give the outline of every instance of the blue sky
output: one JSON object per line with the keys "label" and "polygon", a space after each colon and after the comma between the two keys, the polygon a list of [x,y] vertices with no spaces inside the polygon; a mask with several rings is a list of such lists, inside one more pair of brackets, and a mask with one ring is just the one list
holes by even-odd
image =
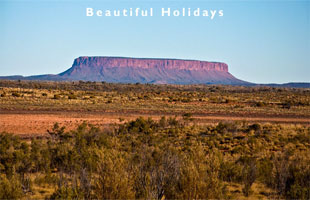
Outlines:
{"label": "blue sky", "polygon": [[[193,59],[226,62],[229,66],[229,71],[238,78],[252,82],[263,83],[310,82],[310,1],[246,1],[224,0],[216,1],[188,0],[184,1],[149,0],[145,1],[123,0],[95,0],[91,1],[73,0],[54,1],[50,0],[0,0],[0,76],[9,75],[21,75],[54,74],[59,73],[71,67],[74,58],[81,56],[114,56],[168,58]],[[153,8],[155,13],[154,17],[86,17],[86,7],[103,10],[108,9]],[[207,17],[160,17],[161,7],[174,9],[189,8],[197,8],[209,10],[224,10],[224,16],[211,19]]]}

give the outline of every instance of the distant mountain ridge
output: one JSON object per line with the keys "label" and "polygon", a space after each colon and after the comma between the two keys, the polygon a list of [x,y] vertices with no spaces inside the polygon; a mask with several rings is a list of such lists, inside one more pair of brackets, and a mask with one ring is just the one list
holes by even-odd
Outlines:
{"label": "distant mountain ridge", "polygon": [[277,87],[283,87],[298,88],[310,88],[310,83],[308,82],[288,82],[290,83],[277,84],[273,83],[269,84],[257,84],[258,86],[262,86]]}
{"label": "distant mountain ridge", "polygon": [[[71,68],[57,75],[41,75],[24,77],[22,76],[12,76],[0,77],[0,79],[21,80],[36,80],[59,81],[74,81],[78,80],[89,81],[102,81],[114,83],[143,83],[166,84],[213,84],[236,85],[255,85],[255,84],[238,79],[229,73],[227,64],[220,62],[213,62],[194,60],[171,59],[149,58],[110,57],[102,56],[91,57],[83,56],[75,59]],[[307,86],[307,83],[302,83],[302,86]],[[294,84],[297,87],[301,84]],[[278,84],[273,86],[279,86]]]}

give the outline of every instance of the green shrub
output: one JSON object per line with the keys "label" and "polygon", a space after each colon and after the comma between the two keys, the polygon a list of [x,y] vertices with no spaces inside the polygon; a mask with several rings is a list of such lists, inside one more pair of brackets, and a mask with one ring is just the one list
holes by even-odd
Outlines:
{"label": "green shrub", "polygon": [[0,173],[0,199],[20,199],[23,195],[24,194],[22,188],[22,186],[19,180],[15,175],[8,179],[5,175],[1,175]]}
{"label": "green shrub", "polygon": [[[218,199],[235,198],[234,193],[227,190],[226,185],[242,187],[243,195],[252,198],[252,184],[260,183],[273,191],[275,198],[298,199],[309,199],[310,153],[308,148],[310,144],[309,135],[309,128],[306,124],[293,126],[257,123],[248,125],[244,122],[222,122],[216,125],[194,126],[186,126],[183,120],[178,120],[174,117],[163,117],[157,121],[140,117],[134,120],[120,124],[116,124],[103,130],[83,122],[77,129],[68,131],[56,123],[52,129],[48,131],[50,138],[39,138],[25,141],[17,136],[4,133],[0,134],[0,198],[26,198],[39,187],[34,186],[56,188],[55,192],[49,197],[55,199],[65,199],[69,198],[82,199],[156,199]],[[268,192],[258,192],[268,198]],[[37,176],[32,183],[30,177]],[[261,132],[262,134],[250,134],[254,132]]]}
{"label": "green shrub", "polygon": [[67,199],[83,199],[83,195],[79,189],[77,188],[72,187],[68,186],[62,186],[58,188],[57,188],[55,192],[48,198],[51,199],[60,199],[58,200]]}
{"label": "green shrub", "polygon": [[182,115],[183,119],[184,120],[193,120],[192,115],[191,113],[185,113]]}
{"label": "green shrub", "polygon": [[98,168],[99,174],[98,179],[96,179],[95,189],[94,191],[96,199],[134,199],[135,197],[134,184],[132,175],[128,169],[129,168],[128,164],[128,160],[122,155],[112,150],[104,153],[101,158],[101,162],[99,163]]}
{"label": "green shrub", "polygon": [[267,105],[263,102],[258,102],[254,105],[256,105],[256,107],[263,107]]}
{"label": "green shrub", "polygon": [[21,97],[21,94],[16,92],[13,92],[12,95],[14,97]]}
{"label": "green shrub", "polygon": [[74,94],[69,94],[68,97],[68,99],[77,99],[77,96]]}
{"label": "green shrub", "polygon": [[53,98],[54,99],[61,99],[61,96],[59,94],[55,94]]}

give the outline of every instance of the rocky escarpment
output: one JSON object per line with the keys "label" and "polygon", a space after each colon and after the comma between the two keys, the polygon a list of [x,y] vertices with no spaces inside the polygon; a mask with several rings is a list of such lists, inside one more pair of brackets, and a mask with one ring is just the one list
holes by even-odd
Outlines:
{"label": "rocky escarpment", "polygon": [[237,79],[229,73],[227,64],[218,62],[212,62],[192,60],[168,59],[157,59],[135,58],[109,57],[80,57],[75,59],[71,68],[58,75],[63,79],[74,80],[97,81],[128,83],[156,83],[179,84],[246,84],[246,82]]}
{"label": "rocky escarpment", "polygon": [[108,68],[129,67],[137,69],[144,69],[157,68],[173,70],[173,69],[180,70],[212,70],[219,71],[228,72],[228,68],[227,64],[218,62],[212,62],[192,60],[168,59],[156,59],[134,58],[110,57],[80,57],[75,59],[72,67],[75,68],[78,66],[83,67],[100,67],[98,68],[104,67]]}
{"label": "rocky escarpment", "polygon": [[72,81],[76,80],[91,81],[102,81],[116,83],[145,83],[168,84],[219,84],[242,85],[247,85],[252,84],[238,79],[229,73],[227,64],[219,62],[212,62],[193,60],[169,59],[128,58],[124,57],[80,57],[75,59],[71,68],[57,75],[42,75],[25,77],[21,76],[0,77],[0,79],[23,80],[38,80],[61,81]]}

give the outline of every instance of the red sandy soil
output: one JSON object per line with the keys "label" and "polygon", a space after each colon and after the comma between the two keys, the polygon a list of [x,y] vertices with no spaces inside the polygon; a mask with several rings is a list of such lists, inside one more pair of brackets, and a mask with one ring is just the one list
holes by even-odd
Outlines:
{"label": "red sandy soil", "polygon": [[[123,121],[133,120],[140,116],[153,118],[154,120],[158,120],[163,115],[157,114],[122,113],[114,113],[68,112],[15,112],[9,113],[0,113],[0,132],[6,132],[16,134],[23,136],[43,136],[47,134],[47,130],[51,130],[53,126],[57,121],[61,126],[66,126],[66,130],[71,130],[75,128],[84,121],[94,125],[103,126],[111,124],[120,123],[120,118],[126,119]],[[195,118],[194,122],[201,124],[215,123],[221,121],[239,121],[258,122],[281,123],[305,124],[310,125],[310,118],[303,118],[292,116],[239,116],[235,115],[235,116],[216,114],[212,114],[208,115],[202,115],[192,116]]]}

